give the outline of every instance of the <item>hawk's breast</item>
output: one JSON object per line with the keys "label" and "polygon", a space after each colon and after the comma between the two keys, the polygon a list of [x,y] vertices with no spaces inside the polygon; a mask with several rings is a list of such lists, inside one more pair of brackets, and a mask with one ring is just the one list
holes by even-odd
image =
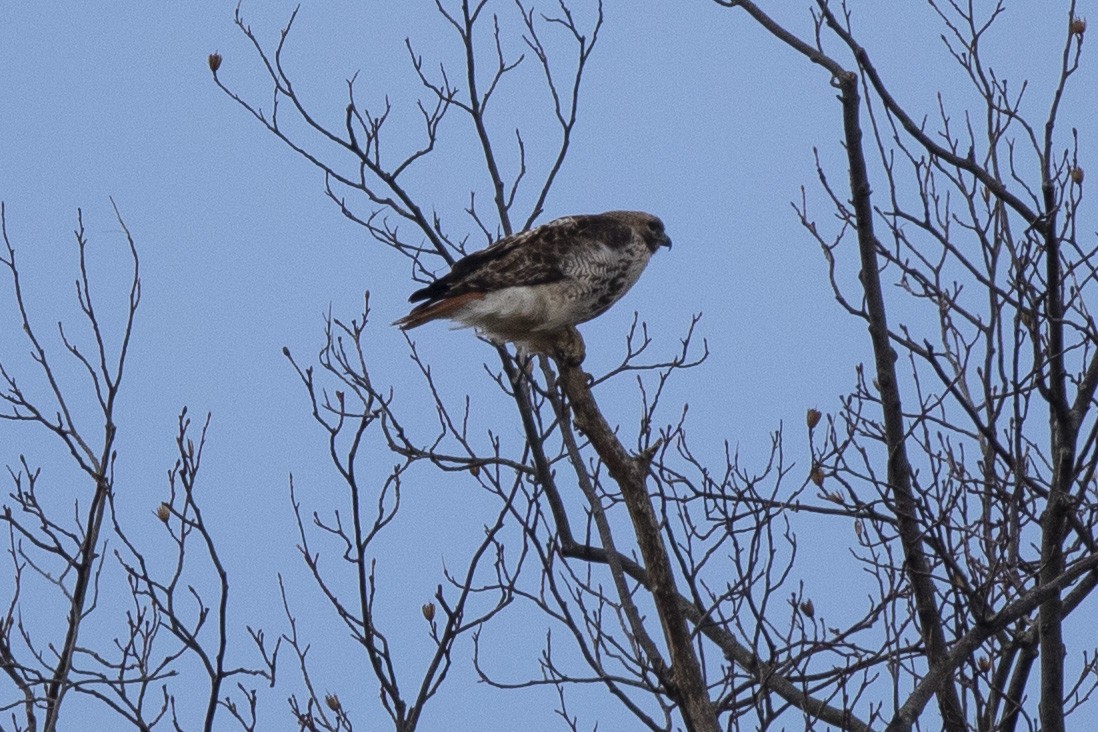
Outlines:
{"label": "hawk's breast", "polygon": [[601,244],[586,248],[565,259],[562,269],[568,276],[569,292],[571,303],[572,324],[584,322],[597,316],[604,312],[626,293],[639,278],[650,256],[650,251],[638,240],[633,239],[626,246],[614,248]]}

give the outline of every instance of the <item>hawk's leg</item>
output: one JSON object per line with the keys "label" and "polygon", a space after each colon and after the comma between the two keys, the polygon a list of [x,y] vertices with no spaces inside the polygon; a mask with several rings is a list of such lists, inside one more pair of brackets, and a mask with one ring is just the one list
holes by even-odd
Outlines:
{"label": "hawk's leg", "polygon": [[563,365],[578,367],[584,362],[586,353],[584,341],[578,330],[572,325],[552,333],[546,337],[546,352]]}

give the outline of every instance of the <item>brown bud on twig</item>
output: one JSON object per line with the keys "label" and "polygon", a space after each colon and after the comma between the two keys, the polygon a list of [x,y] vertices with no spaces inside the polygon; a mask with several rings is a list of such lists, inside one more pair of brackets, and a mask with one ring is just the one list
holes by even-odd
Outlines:
{"label": "brown bud on twig", "polygon": [[817,426],[821,419],[822,415],[820,411],[813,408],[807,409],[806,420],[807,426],[810,431],[812,430]]}
{"label": "brown bud on twig", "polygon": [[480,470],[480,466],[474,463],[470,465],[469,470],[474,478],[479,476]]}
{"label": "brown bud on twig", "polygon": [[1085,176],[1083,168],[1079,167],[1073,167],[1070,171],[1069,175],[1071,179],[1075,184],[1080,185],[1083,183]]}
{"label": "brown bud on twig", "polygon": [[1087,26],[1085,18],[1077,17],[1072,19],[1069,26],[1071,35],[1084,36]]}
{"label": "brown bud on twig", "polygon": [[985,656],[981,656],[978,660],[978,666],[981,671],[985,673],[991,669],[991,663],[989,659]]}
{"label": "brown bud on twig", "polygon": [[333,711],[338,712],[341,710],[341,703],[337,695],[333,694],[329,694],[325,696],[325,702],[328,707]]}
{"label": "brown bud on twig", "polygon": [[815,466],[810,473],[810,479],[817,487],[821,487],[823,484],[825,476],[823,470],[819,466]]}
{"label": "brown bud on twig", "polygon": [[167,503],[161,503],[156,510],[156,514],[157,518],[163,522],[167,522],[170,516],[170,508]]}
{"label": "brown bud on twig", "polygon": [[435,605],[430,602],[423,605],[421,609],[424,618],[429,622],[433,621],[435,614]]}
{"label": "brown bud on twig", "polygon": [[208,55],[208,64],[211,71],[216,74],[220,67],[222,62],[222,56],[217,52]]}
{"label": "brown bud on twig", "polygon": [[805,599],[800,605],[800,609],[802,613],[810,619],[814,618],[814,605],[811,599]]}

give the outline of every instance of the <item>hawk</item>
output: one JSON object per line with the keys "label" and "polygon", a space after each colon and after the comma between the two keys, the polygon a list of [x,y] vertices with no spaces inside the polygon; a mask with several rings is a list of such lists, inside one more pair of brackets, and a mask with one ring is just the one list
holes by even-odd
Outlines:
{"label": "hawk", "polygon": [[652,255],[660,246],[672,247],[661,220],[645,212],[613,211],[607,213],[564,217],[498,241],[457,261],[449,273],[410,295],[409,302],[422,302],[393,324],[405,331],[443,317],[457,322],[457,327],[473,327],[494,342],[512,342],[542,353],[552,335],[599,316],[621,298],[638,279]]}

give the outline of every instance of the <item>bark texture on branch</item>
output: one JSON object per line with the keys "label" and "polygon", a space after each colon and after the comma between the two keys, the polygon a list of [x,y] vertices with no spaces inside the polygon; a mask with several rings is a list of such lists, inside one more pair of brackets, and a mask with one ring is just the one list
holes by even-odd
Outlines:
{"label": "bark texture on branch", "polygon": [[[948,650],[928,559],[923,548],[921,527],[918,520],[906,443],[907,436],[895,363],[897,357],[890,340],[877,252],[880,246],[874,231],[871,191],[863,150],[857,75],[850,72],[836,79],[843,108],[843,123],[849,166],[851,195],[856,219],[861,268],[860,279],[865,297],[865,306],[874,355],[876,379],[880,392],[885,440],[888,448],[887,477],[895,507],[908,576],[913,592],[920,631],[925,643],[931,673],[945,661]],[[956,687],[952,680],[943,678],[937,694],[944,730],[962,730],[966,727]],[[889,729],[907,729],[915,722],[900,715],[889,725]]]}
{"label": "bark texture on branch", "polygon": [[663,539],[660,524],[646,487],[650,455],[632,455],[626,450],[601,412],[590,388],[591,378],[579,365],[584,351],[582,338],[574,328],[561,335],[554,354],[559,368],[559,384],[571,407],[574,425],[588,438],[620,490],[634,528],[638,545],[670,655],[668,693],[680,705],[687,728],[693,732],[716,732],[719,728],[687,622],[679,603],[680,596],[669,557]]}

